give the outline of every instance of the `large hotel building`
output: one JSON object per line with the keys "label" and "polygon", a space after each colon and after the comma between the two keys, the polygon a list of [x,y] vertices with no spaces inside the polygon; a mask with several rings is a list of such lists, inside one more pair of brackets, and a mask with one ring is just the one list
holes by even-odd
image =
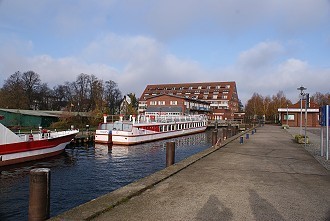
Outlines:
{"label": "large hotel building", "polygon": [[182,114],[186,114],[203,113],[208,114],[210,118],[222,120],[230,119],[234,119],[236,114],[239,110],[239,101],[235,82],[205,82],[201,83],[190,83],[168,84],[147,85],[139,100],[139,113],[156,113],[163,114],[167,112],[174,112]]}

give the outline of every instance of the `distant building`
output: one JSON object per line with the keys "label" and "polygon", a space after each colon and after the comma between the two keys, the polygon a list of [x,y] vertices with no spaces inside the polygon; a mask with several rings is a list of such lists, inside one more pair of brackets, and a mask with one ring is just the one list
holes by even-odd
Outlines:
{"label": "distant building", "polygon": [[145,103],[146,101],[147,109],[143,112],[147,115],[174,115],[191,114],[189,115],[196,114],[209,114],[210,110],[210,104],[207,102],[195,99],[192,99],[180,96],[164,94],[160,94],[146,98]]}
{"label": "distant building", "polygon": [[[287,107],[284,107],[278,108],[279,118],[282,124],[287,124],[291,127],[300,127],[301,117],[302,116],[302,122],[302,126],[305,127],[305,101],[303,101],[302,108],[302,109],[301,108],[300,104],[301,105],[300,101],[296,103]],[[310,102],[310,107],[307,108],[307,122],[306,126],[309,127],[319,127],[319,107],[314,102]],[[302,110],[302,115],[301,116],[301,110]]]}
{"label": "distant building", "polygon": [[193,100],[199,100],[203,102],[207,102],[210,106],[210,112],[209,117],[215,119],[234,119],[234,113],[239,112],[239,101],[235,82],[205,82],[201,83],[190,83],[168,84],[147,85],[147,86],[140,97],[139,102],[139,107],[138,111],[140,114],[145,113],[150,105],[147,100],[152,97],[162,95],[168,95],[180,97]]}

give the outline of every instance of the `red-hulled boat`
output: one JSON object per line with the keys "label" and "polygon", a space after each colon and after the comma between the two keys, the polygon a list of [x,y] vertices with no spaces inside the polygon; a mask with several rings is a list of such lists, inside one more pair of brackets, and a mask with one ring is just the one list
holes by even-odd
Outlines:
{"label": "red-hulled boat", "polygon": [[28,161],[40,159],[52,156],[54,156],[63,152],[67,144],[69,144],[79,131],[77,130],[71,130],[56,132],[58,131],[43,133],[41,132],[33,134],[34,133],[26,134],[16,134],[0,123],[0,166],[2,166],[25,162]]}

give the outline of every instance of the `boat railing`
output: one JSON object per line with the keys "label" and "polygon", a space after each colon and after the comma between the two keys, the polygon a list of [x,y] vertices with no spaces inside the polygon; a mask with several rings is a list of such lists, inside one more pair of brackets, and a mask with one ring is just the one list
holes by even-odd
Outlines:
{"label": "boat railing", "polygon": [[176,116],[165,115],[161,116],[142,116],[139,118],[138,119],[138,123],[148,123],[152,122],[159,123],[181,122],[194,122],[206,121],[207,119],[207,117],[203,115],[186,115]]}
{"label": "boat railing", "polygon": [[[39,131],[35,133],[23,133],[17,134],[20,138],[20,139],[24,141],[28,141],[32,139],[35,140],[39,140],[46,139],[55,138],[71,134],[79,132],[79,130],[74,130],[58,131],[54,130],[56,131],[51,131],[43,133],[39,132]],[[32,138],[31,136],[32,134]]]}

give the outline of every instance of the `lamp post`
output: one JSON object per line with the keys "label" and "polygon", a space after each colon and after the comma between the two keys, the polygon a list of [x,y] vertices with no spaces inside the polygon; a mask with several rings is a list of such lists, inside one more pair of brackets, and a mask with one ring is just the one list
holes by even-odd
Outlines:
{"label": "lamp post", "polygon": [[288,103],[287,106],[287,112],[286,121],[286,125],[289,126],[288,123]]}
{"label": "lamp post", "polygon": [[306,90],[308,89],[302,86],[296,89],[299,90],[300,90],[300,135],[302,135],[302,101],[304,97],[305,93],[304,94],[304,90]]}

